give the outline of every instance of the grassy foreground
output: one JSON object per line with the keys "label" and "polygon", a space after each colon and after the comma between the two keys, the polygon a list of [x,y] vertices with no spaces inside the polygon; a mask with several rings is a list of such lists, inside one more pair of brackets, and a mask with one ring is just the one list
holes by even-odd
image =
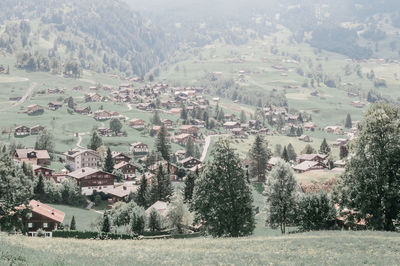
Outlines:
{"label": "grassy foreground", "polygon": [[105,241],[62,239],[46,239],[30,238],[0,234],[0,265],[20,264],[25,265],[159,265],[213,265],[217,264],[243,265],[247,264],[254,265],[280,264],[287,265],[359,265],[363,264],[386,265],[397,265],[400,260],[400,234],[379,232],[316,232],[273,237],[254,237],[234,239],[221,239],[203,238],[180,240]]}

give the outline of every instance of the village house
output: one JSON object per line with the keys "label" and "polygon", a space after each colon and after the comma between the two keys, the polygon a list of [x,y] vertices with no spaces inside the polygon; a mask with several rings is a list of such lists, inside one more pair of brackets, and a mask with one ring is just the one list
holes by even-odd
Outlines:
{"label": "village house", "polygon": [[130,162],[131,159],[132,158],[122,153],[113,151],[112,153],[112,157],[114,164],[117,164],[121,162]]}
{"label": "village house", "polygon": [[186,155],[186,151],[184,150],[180,150],[176,151],[174,155],[175,155],[177,161],[180,161],[184,159]]}
{"label": "village house", "polygon": [[247,138],[248,136],[249,135],[245,132],[244,128],[233,128],[231,131],[232,135],[240,138]]}
{"label": "village house", "polygon": [[328,157],[328,155],[322,154],[303,154],[298,157],[299,164],[305,161],[311,161],[324,162]]}
{"label": "village house", "polygon": [[225,122],[223,125],[226,130],[230,131],[234,129],[235,128],[240,128],[240,123],[233,121],[227,121],[229,122]]}
{"label": "village house", "polygon": [[107,173],[100,170],[87,167],[85,167],[74,171],[68,174],[68,177],[74,178],[81,189],[81,193],[84,195],[91,195],[95,192],[102,192],[107,193],[114,188],[114,180],[116,176],[110,173]]}
{"label": "village house", "polygon": [[352,101],[351,100],[350,105],[357,108],[363,108],[365,105],[366,104],[360,101]]}
{"label": "village house", "polygon": [[77,107],[73,110],[77,113],[83,115],[88,115],[92,112],[91,111],[90,107]]}
{"label": "village house", "polygon": [[200,130],[197,126],[193,125],[182,125],[179,129],[180,133],[183,134],[189,134],[195,137],[197,137],[200,131]]}
{"label": "village house", "polygon": [[27,109],[26,113],[30,115],[36,114],[39,113],[44,112],[44,108],[41,106],[37,104],[33,104],[28,106],[27,105]]}
{"label": "village house", "polygon": [[302,173],[313,170],[318,170],[326,168],[326,165],[321,162],[317,161],[302,161],[301,163],[293,167],[294,170],[298,173]]}
{"label": "village house", "polygon": [[26,126],[19,126],[14,129],[14,136],[19,137],[27,136],[30,135],[30,128]]}
{"label": "village house", "polygon": [[108,128],[100,128],[98,129],[97,130],[97,131],[99,135],[99,136],[104,137],[112,137],[116,134],[115,133],[112,129]]}
{"label": "village house", "polygon": [[173,128],[173,121],[169,119],[162,119],[161,122],[168,130],[172,130]]}
{"label": "village house", "polygon": [[102,98],[98,93],[87,93],[89,94],[85,94],[85,102],[100,102]]}
{"label": "village house", "polygon": [[169,111],[170,114],[178,115],[182,112],[182,108],[171,108]]}
{"label": "village house", "polygon": [[148,215],[150,215],[151,210],[154,209],[162,216],[165,217],[168,215],[168,203],[163,201],[157,201],[151,206],[147,209],[146,209],[145,213]]}
{"label": "village house", "polygon": [[103,110],[99,110],[95,112],[94,112],[93,116],[95,120],[99,121],[103,121],[106,120],[111,119],[111,115],[112,116],[110,112]]}
{"label": "village house", "polygon": [[183,146],[186,146],[187,143],[190,138],[193,138],[191,134],[180,134],[175,136],[174,135],[173,141]]}
{"label": "village house", "polygon": [[304,130],[309,131],[315,131],[316,127],[316,125],[314,123],[310,122],[306,122],[305,124],[304,122],[303,128],[304,126]]}
{"label": "village house", "polygon": [[50,157],[47,151],[48,150],[44,150],[24,149],[16,149],[13,154],[13,156],[14,160],[19,162],[22,163],[24,162],[29,163],[33,165],[38,165],[43,166],[50,165]]}
{"label": "village house", "polygon": [[348,140],[343,138],[341,138],[337,139],[334,143],[333,141],[332,146],[337,147],[345,146],[347,144]]}
{"label": "village house", "polygon": [[108,192],[108,195],[112,197],[111,198],[112,203],[123,201],[128,197],[130,193],[134,193],[138,190],[139,186],[128,183],[126,183],[124,184],[116,187],[112,189]]}
{"label": "village house", "polygon": [[140,142],[135,142],[137,143],[132,143],[130,146],[130,150],[133,154],[134,157],[138,158],[146,156],[149,152],[149,149],[147,144]]}
{"label": "village house", "polygon": [[124,178],[127,180],[131,180],[135,178],[136,176],[136,170],[137,170],[136,166],[130,163],[131,162],[122,161],[114,165],[114,169],[116,170],[120,170],[124,175]]}
{"label": "village house", "polygon": [[49,102],[48,106],[50,110],[55,111],[62,107],[63,105],[63,103],[61,102]]}
{"label": "village house", "polygon": [[196,126],[200,128],[204,128],[206,123],[202,120],[197,119],[193,119],[191,122],[191,124]]}
{"label": "village house", "polygon": [[133,119],[129,121],[129,126],[135,129],[144,129],[145,127],[145,121],[142,119]]}
{"label": "village house", "polygon": [[165,161],[160,161],[150,166],[149,165],[148,170],[154,174],[156,174],[158,170],[160,165],[162,166],[164,172],[166,173],[170,173],[171,177],[174,180],[176,177],[176,173],[177,175],[178,168],[175,164],[169,163]]}
{"label": "village house", "polygon": [[143,111],[151,111],[153,108],[151,103],[140,103],[136,105],[136,108]]}
{"label": "village house", "polygon": [[64,221],[65,213],[50,206],[35,200],[29,201],[30,213],[27,218],[24,219],[24,222],[28,231],[28,236],[37,236],[37,232],[40,228],[45,231],[45,237],[52,237],[52,231],[57,230],[59,225]]}
{"label": "village house", "polygon": [[325,128],[325,132],[328,133],[338,134],[339,135],[343,134],[344,130],[343,132],[343,127],[341,126],[328,126]]}
{"label": "village house", "polygon": [[[32,169],[35,176],[38,177],[41,173],[43,177],[49,180],[49,179],[53,178],[53,176],[54,170],[41,166],[37,165],[32,165]],[[57,181],[56,179],[55,181]]]}
{"label": "village house", "polygon": [[301,141],[307,142],[311,142],[311,140],[310,136],[306,135],[301,135],[298,139]]}
{"label": "village house", "polygon": [[47,90],[49,94],[64,94],[65,90],[64,92],[64,89],[54,88],[50,88]]}
{"label": "village house", "polygon": [[37,135],[43,132],[45,128],[44,127],[40,125],[38,125],[31,127],[30,131],[31,133],[31,135]]}
{"label": "village house", "polygon": [[201,161],[193,157],[189,157],[187,158],[180,161],[180,162],[184,168],[189,170],[194,171],[198,168],[201,167],[202,163]]}
{"label": "village house", "polygon": [[87,149],[75,149],[64,153],[67,167],[73,171],[80,169],[85,167],[98,168],[98,163],[100,158],[98,154],[95,151]]}

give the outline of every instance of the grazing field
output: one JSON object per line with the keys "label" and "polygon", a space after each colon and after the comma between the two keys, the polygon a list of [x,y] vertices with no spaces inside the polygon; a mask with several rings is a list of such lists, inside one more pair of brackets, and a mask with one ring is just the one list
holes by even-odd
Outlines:
{"label": "grazing field", "polygon": [[314,232],[281,236],[250,237],[233,239],[220,239],[204,238],[173,240],[119,240],[111,241],[26,238],[28,237],[0,235],[0,264],[25,265],[218,265],[294,265],[396,265],[400,260],[400,234],[392,233],[361,231],[360,232],[334,231],[330,232]]}

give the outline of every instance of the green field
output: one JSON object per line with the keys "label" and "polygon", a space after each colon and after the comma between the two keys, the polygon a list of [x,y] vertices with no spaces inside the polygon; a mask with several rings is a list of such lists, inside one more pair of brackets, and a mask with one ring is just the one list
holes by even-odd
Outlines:
{"label": "green field", "polygon": [[370,232],[349,232],[343,231],[341,232],[314,232],[282,236],[250,237],[234,239],[222,239],[203,238],[176,240],[124,240],[107,241],[87,240],[26,238],[28,237],[0,235],[0,264],[10,265],[295,265],[398,265],[400,258],[400,235],[396,233]]}

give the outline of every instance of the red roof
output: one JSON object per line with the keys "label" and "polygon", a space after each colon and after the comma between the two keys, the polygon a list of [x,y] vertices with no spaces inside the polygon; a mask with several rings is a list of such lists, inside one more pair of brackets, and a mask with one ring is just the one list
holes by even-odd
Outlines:
{"label": "red roof", "polygon": [[46,217],[60,223],[63,222],[65,215],[65,213],[52,207],[35,200],[31,200],[29,203],[30,207],[32,208],[32,212],[33,212]]}

